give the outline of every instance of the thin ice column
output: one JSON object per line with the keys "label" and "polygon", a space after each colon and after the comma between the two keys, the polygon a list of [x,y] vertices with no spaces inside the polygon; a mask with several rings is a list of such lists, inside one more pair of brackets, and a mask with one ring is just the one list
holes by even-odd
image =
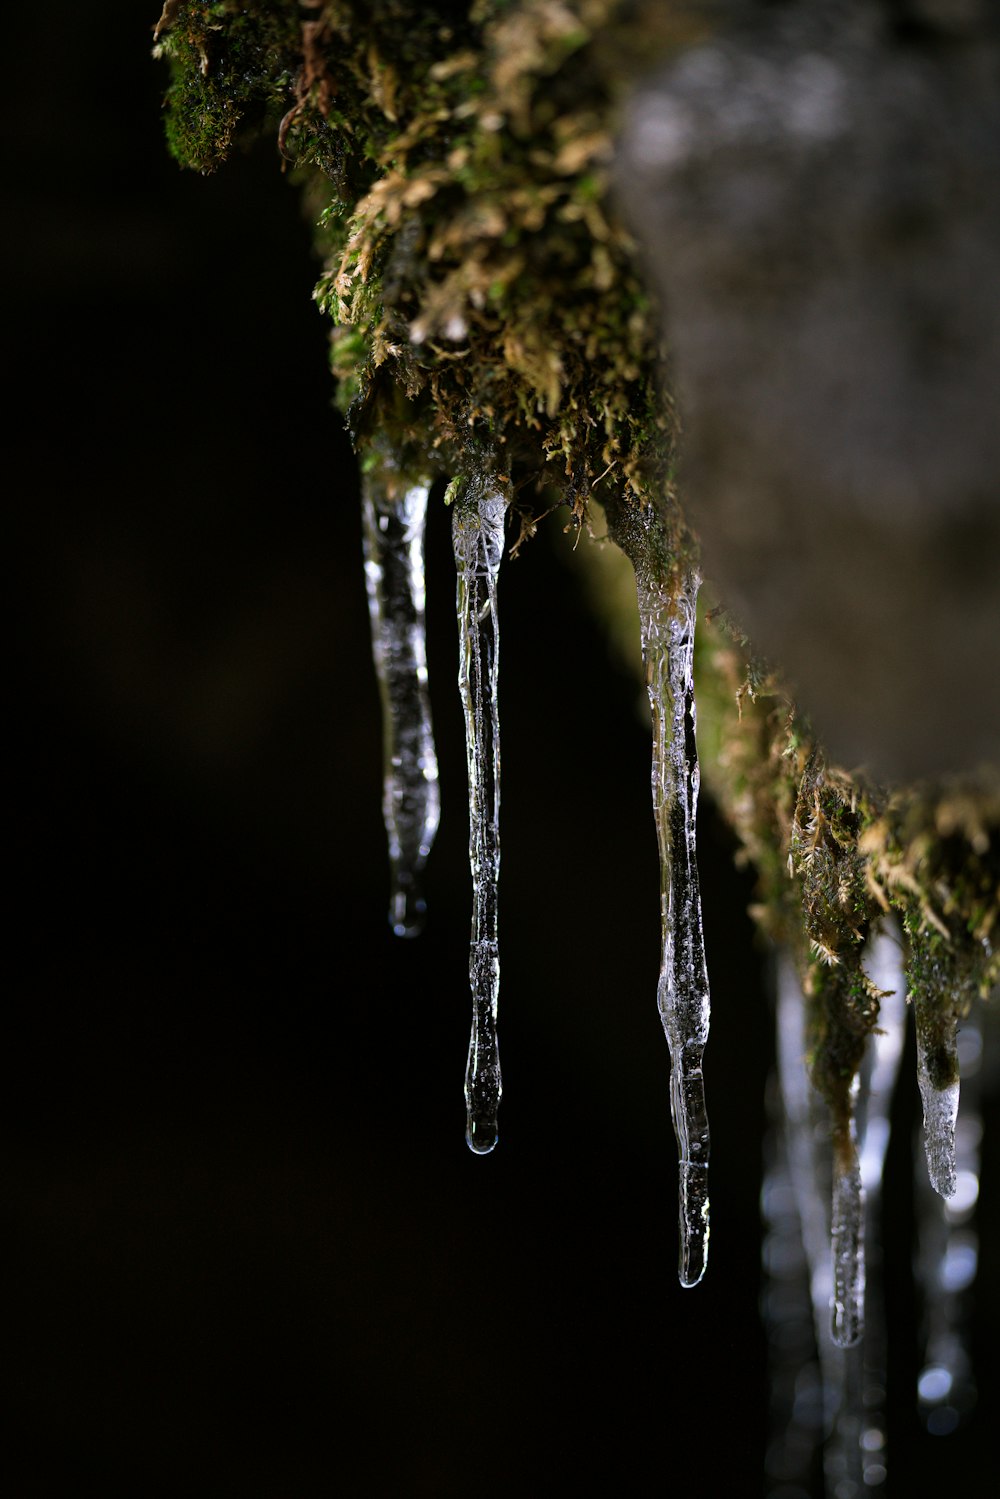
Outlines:
{"label": "thin ice column", "polygon": [[424,531],[430,483],[405,477],[389,463],[378,462],[363,477],[363,543],[373,651],[383,708],[383,814],[388,837],[391,885],[389,919],[394,933],[405,938],[419,933],[426,907],[419,880],[438,826],[440,811],[438,773],[429,704],[425,633]]}
{"label": "thin ice column", "polygon": [[706,1270],[709,1231],[708,1168],[710,1138],[702,1066],[709,1029],[710,999],[705,957],[696,853],[696,811],[700,777],[697,754],[693,662],[696,603],[700,579],[693,567],[686,570],[673,590],[636,566],[643,660],[652,715],[653,749],[651,785],[660,859],[661,963],[657,1003],[671,1054],[670,1098],[673,1123],[679,1151],[679,1280],[684,1287],[696,1286]]}
{"label": "thin ice column", "polygon": [[834,1340],[830,1313],[835,1300],[835,1270],[832,1238],[833,1162],[830,1144],[830,1111],[818,1092],[811,1086],[806,1065],[807,1048],[805,1002],[796,964],[787,952],[778,954],[776,1028],[778,1074],[784,1115],[784,1142],[806,1258],[822,1389],[822,1412],[818,1411],[814,1380],[807,1385],[810,1395],[798,1413],[802,1430],[789,1432],[799,1447],[799,1467],[807,1472],[813,1456],[810,1444],[826,1434],[823,1456],[827,1495],[834,1496],[842,1484],[844,1494],[858,1495],[862,1492],[863,1466],[860,1438],[860,1347],[845,1348]]}
{"label": "thin ice column", "polygon": [[[857,1163],[842,1191],[852,1199],[845,1212],[850,1224],[842,1246],[836,1241],[837,1178],[842,1170],[831,1141],[831,1111],[818,1091],[810,1085],[806,1064],[808,1049],[806,1006],[795,962],[783,952],[778,960],[777,1053],[784,1117],[783,1142],[809,1270],[816,1343],[822,1372],[826,1487],[828,1495],[872,1493],[886,1481],[884,1420],[885,1338],[877,1232],[883,1171],[889,1137],[891,1103],[900,1064],[905,1015],[899,936],[882,932],[869,943],[864,960],[865,971],[882,994],[879,1029],[869,1037],[858,1080],[856,1107]],[[790,1422],[775,1445],[776,1469],[795,1461],[795,1473],[775,1472],[782,1479],[798,1478],[808,1470],[817,1431],[814,1400],[806,1402],[800,1412],[796,1398]],[[867,1276],[861,1250],[875,1242],[872,1277]],[[836,1316],[838,1299],[842,1300],[840,1322]],[[841,1246],[847,1261],[837,1263]]]}
{"label": "thin ice column", "polygon": [[832,1337],[835,1343],[847,1349],[857,1344],[864,1330],[865,1274],[865,1198],[858,1155],[856,1131],[853,1115],[857,1100],[857,1079],[852,1094],[852,1117],[846,1137],[835,1136],[835,1158],[832,1195],[832,1215],[831,1238],[833,1257]]}
{"label": "thin ice column", "polygon": [[765,1140],[765,1166],[761,1196],[762,1215],[766,1229],[762,1244],[763,1290],[761,1304],[768,1344],[770,1414],[770,1435],[765,1458],[765,1499],[808,1490],[811,1473],[824,1436],[823,1380],[817,1359],[810,1282],[810,1263],[806,1257],[800,1202],[792,1175],[788,1131],[778,1077],[772,1074],[766,1091],[770,1127]]}
{"label": "thin ice column", "polygon": [[864,1336],[860,1362],[859,1428],[865,1493],[874,1493],[887,1479],[887,1454],[885,1404],[887,1373],[887,1337],[881,1224],[884,1171],[891,1130],[891,1109],[900,1071],[906,1024],[906,984],[899,930],[892,920],[870,937],[863,960],[864,971],[880,994],[878,1027],[869,1036],[860,1073],[860,1094],[858,1112],[859,1164],[865,1199],[865,1281]]}
{"label": "thin ice column", "polygon": [[453,539],[457,573],[457,612],[459,635],[459,688],[465,716],[473,909],[470,948],[470,984],[474,1006],[465,1087],[468,1147],[478,1154],[490,1153],[497,1141],[497,1114],[502,1090],[497,1037],[497,1009],[499,988],[498,915],[500,756],[498,705],[499,624],[497,606],[497,578],[503,550],[506,495],[497,482],[484,475],[469,483],[462,497],[454,502]]}

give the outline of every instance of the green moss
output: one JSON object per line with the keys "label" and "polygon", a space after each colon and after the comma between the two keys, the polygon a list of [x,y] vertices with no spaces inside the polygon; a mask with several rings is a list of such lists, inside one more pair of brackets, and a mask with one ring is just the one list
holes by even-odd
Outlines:
{"label": "green moss", "polygon": [[430,464],[449,473],[467,461],[468,439],[496,442],[517,483],[558,489],[580,514],[596,481],[610,482],[626,500],[649,504],[656,491],[673,439],[646,292],[633,267],[630,244],[609,203],[608,168],[615,88],[602,56],[608,26],[626,7],[618,0],[597,0],[557,7],[527,3],[460,8],[387,0],[375,5],[201,4],[181,2],[161,32],[160,49],[172,62],[167,134],[177,158],[201,171],[214,170],[244,130],[281,119],[283,149],[302,167],[321,167],[328,187],[322,215],[330,261],[316,298],[338,326],[332,361],[358,444],[392,424],[397,388],[422,407]]}
{"label": "green moss", "polygon": [[807,1000],[811,1074],[843,1136],[849,1114],[851,1081],[878,1016],[879,996],[860,967],[863,944],[872,926],[891,910],[900,918],[908,938],[909,988],[936,1087],[955,1080],[954,1028],[977,994],[986,995],[1000,976],[995,934],[1000,927],[1000,789],[995,771],[944,786],[900,789],[892,796],[827,764],[777,676],[752,655],[739,629],[718,610],[700,623],[697,697],[710,726],[715,752],[702,760],[706,783],[731,821],[758,876],[758,900],[753,912],[762,930],[795,953]]}
{"label": "green moss", "polygon": [[171,80],[166,97],[166,131],[169,148],[181,164],[205,173],[213,171],[228,156],[238,131],[265,121],[273,127],[281,117],[290,89],[299,38],[298,6],[285,0],[252,6],[240,5],[231,0],[184,0],[166,5],[157,30],[157,53],[170,60]]}

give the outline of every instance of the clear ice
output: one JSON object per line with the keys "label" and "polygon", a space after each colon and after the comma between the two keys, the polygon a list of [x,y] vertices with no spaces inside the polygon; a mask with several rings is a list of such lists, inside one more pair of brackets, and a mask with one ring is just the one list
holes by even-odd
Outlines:
{"label": "clear ice", "polygon": [[454,505],[453,540],[457,574],[457,611],[459,635],[459,686],[465,718],[473,907],[470,949],[470,983],[474,1008],[465,1085],[468,1147],[479,1155],[491,1152],[497,1141],[497,1115],[502,1089],[497,1037],[497,1011],[499,987],[498,914],[500,759],[498,704],[498,647],[497,578],[503,551],[505,510],[509,499],[499,482],[484,474],[472,481]]}
{"label": "clear ice", "polygon": [[766,1499],[796,1491],[807,1492],[817,1453],[824,1437],[823,1380],[817,1356],[810,1288],[810,1264],[805,1251],[802,1205],[792,1173],[792,1145],[777,1075],[772,1075],[767,1085],[768,1130],[765,1139],[765,1168],[760,1197],[765,1231],[762,1243],[763,1279],[761,1305],[767,1337],[769,1372],[769,1438],[765,1455]]}
{"label": "clear ice", "polygon": [[[791,1320],[801,1361],[799,1368],[775,1369],[787,1393],[774,1403],[775,1433],[769,1452],[768,1475],[779,1493],[789,1481],[805,1485],[816,1448],[825,1440],[823,1460],[828,1495],[858,1495],[878,1488],[886,1481],[885,1422],[885,1327],[877,1228],[892,1099],[899,1071],[905,1024],[904,980],[899,938],[888,931],[875,936],[866,950],[864,965],[872,981],[883,991],[878,1030],[870,1037],[860,1073],[856,1100],[857,1168],[837,1171],[831,1145],[831,1112],[807,1078],[806,1010],[795,964],[783,953],[778,964],[777,1045],[783,1127],[772,1149],[774,1162],[765,1184],[770,1322]],[[804,1334],[800,1289],[804,1281],[794,1239],[796,1222],[801,1231],[811,1295],[815,1345],[819,1355],[820,1390]],[[784,1349],[790,1340],[784,1325],[774,1347]],[[850,1346],[836,1340],[850,1330],[860,1335]],[[859,1251],[869,1244],[867,1272]],[[834,1226],[840,1227],[841,1241],[834,1243]]]}
{"label": "clear ice", "polygon": [[862,1474],[865,1493],[882,1485],[887,1479],[886,1425],[887,1335],[881,1231],[884,1168],[890,1137],[892,1104],[900,1072],[907,1018],[906,987],[900,931],[893,920],[870,938],[862,963],[870,979],[881,992],[878,1027],[869,1038],[861,1071],[857,1113],[860,1169],[866,1201],[866,1269],[864,1338],[859,1360],[860,1386],[854,1399],[855,1429],[860,1435]]}
{"label": "clear ice", "polygon": [[918,989],[914,996],[914,1012],[917,1043],[917,1075],[923,1110],[924,1142],[928,1173],[933,1187],[943,1198],[951,1198],[955,1192],[957,1180],[956,1151],[956,1128],[959,1109],[960,1083],[958,1079],[957,1022],[953,1020],[947,1046],[947,1054],[955,1080],[942,1087],[936,1087],[932,1077],[935,1055],[930,1036],[930,1023],[927,1014],[928,999]]}
{"label": "clear ice", "polygon": [[401,937],[415,936],[422,928],[425,905],[419,880],[439,823],[440,797],[428,691],[425,626],[424,533],[430,483],[406,478],[391,464],[380,460],[363,476],[362,493],[364,557],[374,659],[383,709],[383,814],[388,837],[390,869],[390,926]]}
{"label": "clear ice", "polygon": [[918,1224],[916,1268],[924,1310],[925,1345],[923,1363],[917,1384],[918,1406],[925,1428],[934,1435],[948,1435],[966,1420],[976,1401],[971,1325],[979,1252],[976,1212],[978,1199],[982,1126],[981,1103],[984,1086],[984,1040],[982,1022],[986,1015],[975,1007],[956,1038],[963,1094],[962,1113],[955,1131],[955,1191],[943,1201],[920,1168],[915,1172],[914,1193]]}
{"label": "clear ice", "polygon": [[706,1269],[709,1233],[708,1167],[710,1138],[702,1068],[710,1017],[710,998],[705,956],[696,854],[696,812],[700,775],[697,755],[693,663],[696,604],[700,578],[693,568],[687,571],[675,592],[636,567],[643,661],[652,715],[653,749],[651,784],[660,860],[661,964],[658,986],[658,1005],[671,1056],[670,1102],[679,1155],[679,1280],[685,1288],[698,1284]]}
{"label": "clear ice", "polygon": [[865,1198],[854,1137],[840,1147],[841,1158],[835,1165],[833,1185],[831,1238],[833,1261],[832,1337],[837,1346],[850,1347],[859,1342],[864,1325],[865,1259],[864,1254]]}

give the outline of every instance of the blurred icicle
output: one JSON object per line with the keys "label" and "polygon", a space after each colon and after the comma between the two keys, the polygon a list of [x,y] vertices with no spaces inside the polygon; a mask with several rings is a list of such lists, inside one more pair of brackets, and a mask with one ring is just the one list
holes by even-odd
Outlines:
{"label": "blurred icicle", "polygon": [[958,1007],[947,1003],[953,991],[953,976],[948,962],[933,952],[933,935],[920,928],[911,932],[910,955],[910,982],[917,1042],[917,1077],[922,1101],[924,1143],[929,1177],[933,1187],[942,1197],[950,1198],[956,1190],[956,1127],[959,1107],[960,1077],[957,1045],[958,1027]]}
{"label": "blurred icicle", "polygon": [[[836,1345],[832,1339],[830,1313],[834,1295],[834,1273],[831,1231],[833,1175],[830,1111],[819,1093],[812,1087],[807,1070],[806,1006],[796,966],[791,956],[784,952],[778,955],[777,984],[777,1060],[785,1127],[785,1142],[791,1183],[798,1211],[808,1269],[815,1344],[818,1353],[822,1393],[822,1438],[826,1441],[824,1460],[828,1495],[834,1492],[835,1483],[861,1485],[862,1473],[859,1443],[847,1439],[848,1351]],[[816,1419],[816,1399],[804,1405],[802,1414]]]}
{"label": "blurred icicle", "polygon": [[956,1052],[961,1073],[962,1113],[955,1131],[954,1192],[943,1202],[921,1169],[915,1170],[915,1195],[918,1224],[916,1271],[923,1301],[925,1352],[917,1387],[919,1410],[925,1427],[932,1435],[947,1435],[958,1428],[969,1415],[977,1399],[971,1349],[971,1316],[979,1254],[976,1214],[979,1190],[980,1150],[982,1131],[981,1103],[984,1090],[984,1014],[978,1006],[973,1009],[956,1037]]}
{"label": "blurred icicle", "polygon": [[838,1146],[833,1179],[831,1237],[833,1264],[832,1332],[834,1343],[849,1349],[859,1342],[864,1330],[865,1260],[865,1197],[858,1158],[855,1126],[852,1118],[850,1136],[847,1142]]}
{"label": "blurred icicle", "polygon": [[858,1120],[860,1174],[866,1198],[866,1276],[864,1341],[860,1352],[859,1435],[865,1492],[871,1492],[886,1482],[887,1473],[885,1401],[887,1353],[881,1224],[883,1175],[890,1136],[891,1108],[900,1072],[906,1027],[906,985],[900,932],[892,920],[870,939],[863,962],[870,981],[882,992],[878,1027],[870,1037],[860,1077]]}
{"label": "blurred icicle", "polygon": [[[777,1151],[778,1172],[766,1182],[765,1208],[771,1230],[768,1238],[769,1306],[787,1308],[786,1333],[804,1353],[797,1374],[788,1363],[782,1375],[784,1402],[771,1404],[775,1426],[768,1457],[769,1492],[776,1495],[793,1483],[808,1493],[809,1475],[822,1441],[826,1490],[831,1499],[849,1499],[880,1487],[886,1476],[884,1421],[885,1341],[878,1248],[869,1248],[869,1273],[860,1272],[866,1338],[847,1347],[835,1343],[830,1313],[837,1289],[833,1228],[837,1204],[829,1109],[808,1080],[806,1065],[805,1007],[796,967],[788,954],[779,954],[777,981],[777,1057],[783,1120]],[[889,1112],[901,1056],[905,1014],[900,946],[891,934],[880,934],[870,945],[864,962],[870,978],[884,994],[878,1031],[871,1037],[859,1078],[856,1111],[858,1141],[857,1180],[850,1189],[865,1217],[851,1221],[851,1244],[877,1245],[882,1174],[889,1135]],[[811,1295],[813,1338],[805,1349],[801,1289],[806,1266]],[[787,1288],[781,1299],[773,1299],[773,1257],[783,1266]],[[801,1232],[805,1263],[795,1257],[795,1219]],[[778,1328],[771,1317],[772,1369],[776,1367]],[[818,1352],[819,1372],[813,1360],[813,1347]]]}
{"label": "blurred icicle", "polygon": [[371,621],[373,656],[381,694],[383,723],[383,815],[388,837],[391,886],[389,920],[396,935],[414,936],[422,929],[425,904],[419,881],[440,820],[438,772],[429,704],[425,633],[424,532],[430,481],[404,475],[393,462],[373,453],[362,479],[364,565]]}
{"label": "blurred icicle", "polygon": [[823,1381],[817,1357],[810,1283],[810,1266],[806,1255],[799,1197],[793,1179],[790,1154],[795,1148],[787,1126],[779,1079],[775,1073],[767,1084],[769,1127],[765,1142],[765,1164],[761,1201],[764,1226],[762,1311],[768,1348],[770,1412],[770,1432],[765,1461],[765,1499],[810,1495],[824,1438]]}

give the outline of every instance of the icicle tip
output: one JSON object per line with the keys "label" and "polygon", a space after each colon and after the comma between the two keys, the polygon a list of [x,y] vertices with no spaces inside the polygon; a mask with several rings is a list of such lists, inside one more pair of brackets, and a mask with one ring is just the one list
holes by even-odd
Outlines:
{"label": "icicle tip", "polygon": [[476,1121],[470,1121],[467,1125],[465,1138],[469,1149],[475,1154],[482,1156],[492,1153],[498,1142],[498,1130],[495,1123]]}

